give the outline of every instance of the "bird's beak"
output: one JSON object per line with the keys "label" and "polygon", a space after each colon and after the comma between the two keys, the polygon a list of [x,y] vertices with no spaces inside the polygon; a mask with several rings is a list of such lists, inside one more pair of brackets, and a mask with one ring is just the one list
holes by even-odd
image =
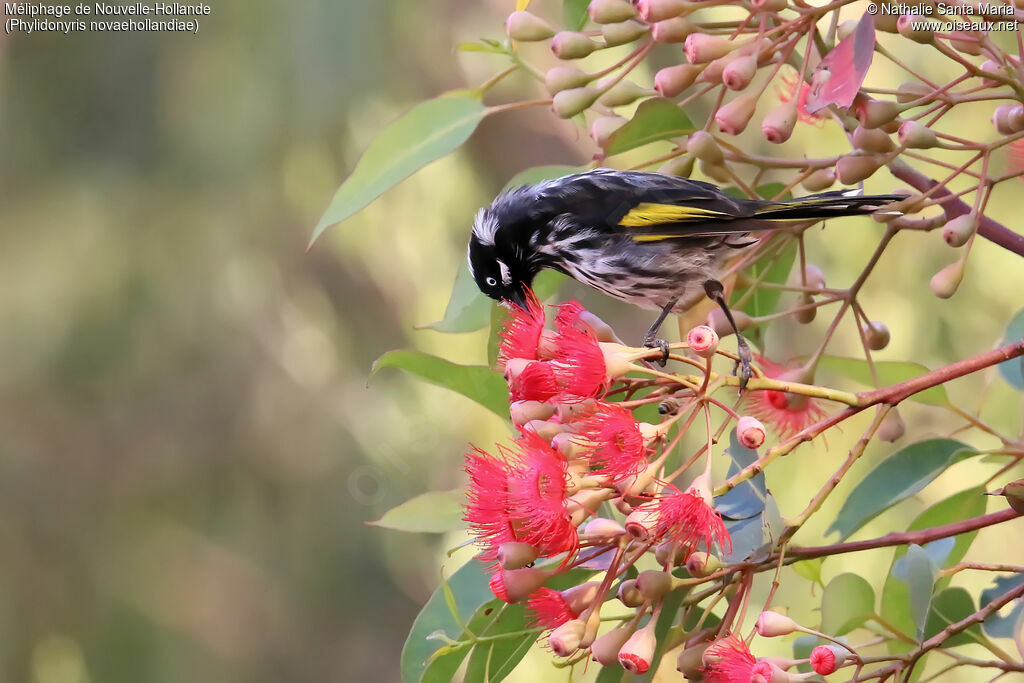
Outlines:
{"label": "bird's beak", "polygon": [[525,289],[519,289],[514,291],[507,300],[520,309],[525,311],[527,308],[527,300],[525,292]]}

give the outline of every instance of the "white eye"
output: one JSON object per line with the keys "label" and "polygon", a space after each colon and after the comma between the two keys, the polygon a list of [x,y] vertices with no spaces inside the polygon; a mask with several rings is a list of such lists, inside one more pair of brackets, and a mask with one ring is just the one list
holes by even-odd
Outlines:
{"label": "white eye", "polygon": [[486,277],[485,281],[488,286],[493,287],[497,285],[497,280],[493,277],[490,276]]}

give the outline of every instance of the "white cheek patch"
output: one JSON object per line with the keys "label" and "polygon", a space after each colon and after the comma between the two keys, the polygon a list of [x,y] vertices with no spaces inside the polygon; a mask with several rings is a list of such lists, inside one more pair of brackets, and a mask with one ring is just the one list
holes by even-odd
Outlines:
{"label": "white cheek patch", "polygon": [[507,287],[511,284],[512,280],[509,268],[505,263],[500,260],[496,260],[499,268],[501,280],[503,285]]}

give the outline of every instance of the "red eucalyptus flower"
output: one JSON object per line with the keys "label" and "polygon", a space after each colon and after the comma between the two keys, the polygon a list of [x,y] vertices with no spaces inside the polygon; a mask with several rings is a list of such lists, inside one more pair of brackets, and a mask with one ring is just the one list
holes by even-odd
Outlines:
{"label": "red eucalyptus flower", "polygon": [[[752,393],[749,399],[749,413],[762,422],[774,427],[781,437],[787,437],[797,433],[824,417],[825,411],[814,398],[772,390],[760,390]],[[759,356],[757,360],[768,378],[781,378],[787,373],[787,369]]]}
{"label": "red eucalyptus flower", "polygon": [[734,634],[717,640],[710,645],[704,655],[705,665],[702,670],[707,683],[767,683],[773,678],[770,663],[757,661],[741,638]]}
{"label": "red eucalyptus flower", "polygon": [[732,552],[731,539],[720,514],[709,505],[710,493],[702,476],[685,493],[674,486],[667,486],[658,497],[657,508],[656,536],[675,543],[689,554],[698,550],[702,541],[708,552],[712,553],[712,543],[716,542],[724,553]]}
{"label": "red eucalyptus flower", "polygon": [[573,619],[578,618],[578,614],[573,612],[560,591],[542,587],[529,596],[527,608],[532,615],[531,627],[540,627],[546,630],[553,629]]}
{"label": "red eucalyptus flower", "polygon": [[543,307],[532,290],[526,289],[526,308],[510,307],[512,314],[511,318],[506,321],[500,333],[501,340],[498,357],[499,367],[504,367],[508,360],[515,358],[534,360],[538,359],[538,348],[541,334],[545,325],[545,315]]}
{"label": "red eucalyptus flower", "polygon": [[610,478],[612,482],[620,481],[643,471],[648,465],[646,444],[638,423],[630,411],[616,404],[601,403],[593,413],[581,422],[577,432],[585,441],[591,464],[595,466],[601,474]]}

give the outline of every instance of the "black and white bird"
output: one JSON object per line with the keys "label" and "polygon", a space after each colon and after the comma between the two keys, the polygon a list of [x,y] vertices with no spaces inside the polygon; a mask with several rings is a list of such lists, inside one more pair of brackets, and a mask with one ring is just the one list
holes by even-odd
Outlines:
{"label": "black and white bird", "polygon": [[784,201],[733,198],[712,184],[658,173],[598,169],[507,191],[476,214],[468,247],[469,268],[479,288],[488,296],[524,307],[526,292],[537,273],[546,268],[557,270],[610,296],[641,307],[662,311],[644,342],[654,344],[657,330],[666,315],[683,311],[701,290],[717,301],[732,322],[718,278],[728,258],[756,241],[749,234],[840,216],[871,214],[888,203],[903,199],[903,195],[862,195],[859,190],[825,192]]}

